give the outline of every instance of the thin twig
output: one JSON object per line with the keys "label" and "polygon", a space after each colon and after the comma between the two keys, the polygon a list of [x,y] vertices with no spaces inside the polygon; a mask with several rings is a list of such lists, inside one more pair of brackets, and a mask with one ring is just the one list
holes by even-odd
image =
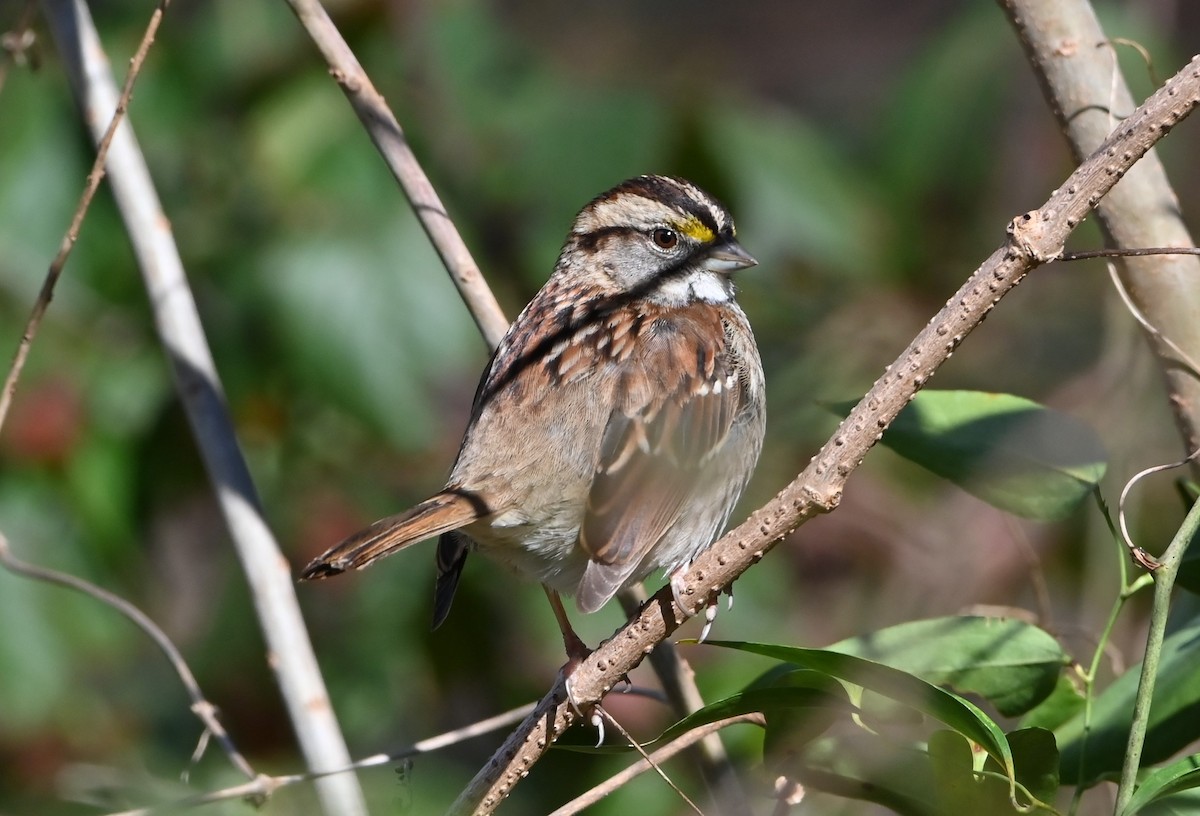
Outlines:
{"label": "thin twig", "polygon": [[642,746],[632,736],[624,726],[598,703],[594,708],[595,714],[607,719],[641,757],[643,762],[653,769],[660,778],[676,793],[691,810],[700,816],[704,816],[703,812],[695,803],[666,773],[661,766],[660,762],[648,754]]}
{"label": "thin twig", "polygon": [[688,731],[684,734],[578,797],[552,812],[549,816],[572,816],[597,802],[638,776],[665,762],[672,757],[684,750],[731,725],[749,723],[765,726],[765,721],[760,713],[748,713],[712,722]]}
{"label": "thin twig", "polygon": [[[125,225],[149,296],[157,330],[171,366],[175,383],[247,580],[268,651],[268,663],[274,673],[308,767],[316,771],[345,767],[351,760],[330,702],[299,608],[289,566],[264,519],[249,470],[240,449],[219,378],[170,227],[130,124],[126,122],[113,136],[106,165],[114,197]],[[98,142],[97,123],[107,122],[118,102],[111,70],[86,4],[79,0],[44,0],[43,4],[87,124]],[[366,812],[362,791],[354,775],[345,774],[321,780],[316,787],[323,811],[340,816],[359,816]]]}
{"label": "thin twig", "polygon": [[509,323],[427,177],[412,151],[397,120],[318,0],[286,0],[329,66],[331,75],[342,89],[390,169],[402,188],[411,206],[450,275],[489,347],[494,349],[508,330]]}
{"label": "thin twig", "polygon": [[179,650],[157,624],[133,604],[107,590],[78,577],[23,562],[12,554],[7,537],[0,531],[0,564],[13,573],[35,580],[62,586],[84,594],[110,607],[125,617],[152,639],[174,669],[191,701],[191,709],[205,726],[205,733],[214,737],[234,766],[251,780],[258,775],[234,744],[217,717],[217,709],[203,694],[196,679]]}
{"label": "thin twig", "polygon": [[1200,255],[1200,247],[1145,247],[1141,248],[1089,250],[1065,253],[1056,260],[1063,262],[1067,262],[1099,258],[1122,257],[1139,257],[1161,255]]}
{"label": "thin twig", "polygon": [[1125,287],[1114,265],[1107,264],[1111,281],[1127,310],[1149,335],[1157,339],[1160,343],[1174,352],[1178,357],[1179,362],[1187,366],[1190,370],[1193,376],[1200,378],[1200,365],[1189,354],[1170,338],[1159,331],[1141,311],[1133,301]]}
{"label": "thin twig", "polygon": [[1144,568],[1151,571],[1157,570],[1161,564],[1133,542],[1128,529],[1125,508],[1126,499],[1136,483],[1146,476],[1184,466],[1196,460],[1200,455],[1200,449],[1197,449],[1184,459],[1176,462],[1158,465],[1146,468],[1136,474],[1127,481],[1121,492],[1118,504],[1118,520],[1121,536],[1127,548],[1135,561]]}
{"label": "thin twig", "polygon": [[54,290],[78,237],[80,228],[98,188],[105,175],[106,158],[116,131],[125,116],[135,83],[170,0],[161,0],[152,15],[133,59],[114,111],[107,119],[108,125],[98,140],[96,155],[78,204],[55,257],[51,263],[26,325],[0,395],[0,430],[4,424],[33,341],[52,298]]}
{"label": "thin twig", "polygon": [[[757,561],[781,539],[813,516],[836,509],[847,479],[896,416],[994,306],[1034,268],[1060,255],[1066,238],[1118,180],[1162,136],[1200,104],[1200,56],[1195,59],[1121,123],[1117,131],[1056,190],[1042,208],[1012,220],[1007,241],[986,260],[877,381],[803,471],[773,499],[697,558],[684,576],[678,594],[669,585],[658,592],[641,612],[580,664],[570,678],[574,703],[585,709],[602,698],[618,679],[636,667],[650,650]],[[474,778],[450,810],[452,814],[491,814],[577,716],[560,681]],[[681,609],[675,598],[691,607]]]}
{"label": "thin twig", "polygon": [[[695,745],[696,763],[714,800],[718,801],[729,816],[747,816],[751,813],[745,793],[727,753],[718,731],[714,730]],[[703,707],[704,701],[695,680],[695,673],[674,643],[664,639],[650,654],[649,660],[676,715],[681,719]],[[627,618],[632,618],[649,597],[641,583],[618,593],[617,597]]]}
{"label": "thin twig", "polygon": [[175,813],[182,809],[238,799],[247,799],[253,802],[263,802],[279,789],[300,783],[309,782],[336,775],[352,773],[362,770],[402,763],[416,756],[432,752],[508,726],[519,721],[533,709],[535,703],[530,703],[475,723],[415,743],[411,746],[392,753],[376,754],[335,769],[325,771],[273,776],[258,774],[251,781],[222,789],[203,793],[159,805],[114,813],[108,816],[150,816],[157,813]]}

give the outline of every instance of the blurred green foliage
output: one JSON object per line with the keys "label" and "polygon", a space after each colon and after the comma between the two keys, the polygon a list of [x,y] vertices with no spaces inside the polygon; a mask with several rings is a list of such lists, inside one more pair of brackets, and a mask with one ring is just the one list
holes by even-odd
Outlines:
{"label": "blurred green foliage", "polygon": [[[769,374],[769,443],[743,507],[757,507],[801,468],[835,422],[817,403],[858,396],[999,240],[1009,217],[1041,203],[1071,163],[1004,17],[989,3],[865,0],[844,4],[669,2],[649,15],[641,4],[340,1],[329,9],[390,104],[510,316],[546,278],[574,212],[596,193],[641,171],[686,175],[726,199],[759,266],[739,280]],[[360,524],[408,505],[440,485],[456,449],[486,349],[383,164],[284,3],[175,2],[136,90],[130,114],[164,200],[268,515],[288,555],[297,566]],[[240,747],[265,771],[296,771],[301,764],[268,667],[248,596],[174,394],[120,219],[104,190],[90,212],[0,438],[0,527],[20,556],[91,579],[145,608],[177,641]],[[841,511],[806,526],[738,584],[738,605],[717,623],[720,638],[819,645],[903,621],[987,605],[1032,608],[1074,655],[1087,654],[1115,592],[1116,570],[1102,522],[1087,510],[1055,524],[1016,521],[882,450],[851,481]],[[134,628],[94,602],[0,574],[0,811],[73,814],[184,794],[175,782],[200,732],[168,667]],[[447,625],[431,635],[432,545],[425,545],[363,574],[299,589],[331,694],[355,756],[394,748],[533,699],[547,687],[563,658],[540,591],[474,562]],[[1108,495],[1140,467],[1175,458],[1178,446],[1156,372],[1098,266],[1039,271],[956,354],[937,385],[1014,392],[1091,423],[1110,452]],[[71,214],[92,157],[51,39],[37,22],[39,70],[11,68],[0,94],[0,337],[12,349]],[[497,738],[483,738],[420,761],[405,781],[386,768],[360,774],[375,812],[437,813],[486,758]],[[1200,31],[1198,9],[1129,1],[1103,8],[1112,34],[1141,40],[1169,74]],[[554,752],[519,790],[511,812],[543,813],[622,766],[621,759]],[[1141,487],[1131,510],[1137,539],[1154,552],[1182,516],[1166,481]],[[762,669],[731,651],[686,648],[710,700],[734,694]],[[114,65],[123,69],[147,19],[147,3],[96,3],[97,24]],[[679,801],[658,779],[642,777],[594,812],[679,813]],[[636,735],[657,734],[672,718],[657,704],[629,697],[609,706]],[[1196,212],[1199,164],[1170,138],[1162,148],[1187,212]],[[212,749],[191,776],[196,790],[236,781]],[[313,813],[310,787],[282,791],[263,813]],[[621,621],[616,606],[578,624],[594,643]],[[757,757],[762,736],[747,728],[727,735],[736,758]],[[1120,59],[1136,90],[1148,89],[1145,68],[1123,51]],[[1115,644],[1136,660],[1137,610]],[[862,813],[860,806],[818,799],[821,813]],[[12,27],[23,3],[0,4],[0,30]],[[685,763],[669,767],[690,791],[700,787]],[[247,812],[239,803],[204,812]]]}

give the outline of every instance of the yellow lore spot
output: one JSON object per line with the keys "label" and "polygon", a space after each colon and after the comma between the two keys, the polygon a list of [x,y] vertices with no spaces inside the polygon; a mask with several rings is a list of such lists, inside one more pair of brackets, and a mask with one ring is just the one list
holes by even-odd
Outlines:
{"label": "yellow lore spot", "polygon": [[678,225],[678,230],[689,237],[701,243],[709,243],[714,241],[716,237],[712,231],[695,217],[691,217]]}

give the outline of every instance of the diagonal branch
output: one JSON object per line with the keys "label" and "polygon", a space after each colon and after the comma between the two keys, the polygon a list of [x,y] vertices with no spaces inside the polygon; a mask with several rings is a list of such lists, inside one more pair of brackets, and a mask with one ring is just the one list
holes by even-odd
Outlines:
{"label": "diagonal branch", "polygon": [[[984,262],[877,381],[794,482],[698,558],[685,575],[681,597],[693,607],[683,610],[673,601],[672,587],[662,588],[632,620],[582,662],[570,678],[574,700],[583,707],[598,701],[655,646],[704,605],[708,598],[730,584],[780,540],[813,516],[837,508],[847,479],[904,406],[951,355],[964,338],[1029,271],[1058,257],[1068,236],[1136,161],[1200,103],[1200,56],[1193,60],[1119,125],[1116,131],[1053,193],[1043,207],[1012,220],[1006,242]],[[452,814],[490,814],[580,714],[568,704],[562,679],[499,749],[451,807]]]}
{"label": "diagonal branch", "polygon": [[[334,714],[299,609],[289,567],[263,517],[251,476],[238,444],[222,388],[173,236],[129,121],[114,133],[106,164],[114,196],[143,275],[159,336],[168,356],[175,382],[250,588],[260,626],[264,632],[272,668],[309,767],[315,771],[343,767],[351,761]],[[93,139],[98,141],[117,104],[116,88],[107,59],[84,0],[45,0],[43,5]],[[345,816],[366,813],[361,790],[354,775],[344,774],[319,781],[318,792],[325,812]]]}
{"label": "diagonal branch", "polygon": [[411,149],[397,120],[318,0],[286,0],[330,66],[330,73],[340,86],[400,185],[435,249],[438,253],[489,347],[495,349],[510,326],[475,262]]}
{"label": "diagonal branch", "polygon": [[549,816],[572,816],[585,810],[640,775],[663,763],[680,752],[715,735],[722,729],[732,725],[747,723],[763,726],[765,721],[761,713],[748,713],[733,716],[692,729],[648,756],[643,758],[566,804],[552,812]]}

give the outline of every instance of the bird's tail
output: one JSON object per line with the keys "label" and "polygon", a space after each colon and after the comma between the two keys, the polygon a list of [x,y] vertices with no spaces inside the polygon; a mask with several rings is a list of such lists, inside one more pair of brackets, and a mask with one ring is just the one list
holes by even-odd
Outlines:
{"label": "bird's tail", "polygon": [[447,490],[428,499],[407,511],[378,521],[340,542],[307,565],[301,574],[301,580],[321,579],[352,569],[364,568],[377,559],[410,545],[462,527],[486,515],[488,511],[486,505],[475,495],[466,491]]}

